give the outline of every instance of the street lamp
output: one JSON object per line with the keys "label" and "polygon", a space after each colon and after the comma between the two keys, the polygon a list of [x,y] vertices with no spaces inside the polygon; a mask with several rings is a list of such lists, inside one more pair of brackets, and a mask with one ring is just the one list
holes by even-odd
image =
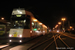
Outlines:
{"label": "street lamp", "polygon": [[67,19],[65,18],[60,19],[63,21],[64,21]]}
{"label": "street lamp", "polygon": [[66,18],[61,18],[61,19],[63,22],[62,30],[63,29],[64,30],[65,29],[64,26],[64,20],[65,22]]}
{"label": "street lamp", "polygon": [[71,29],[74,27],[70,26],[70,30]]}
{"label": "street lamp", "polygon": [[60,28],[61,22],[58,22],[59,26],[58,28],[60,32]]}
{"label": "street lamp", "polygon": [[57,25],[54,27],[57,28],[59,26]]}
{"label": "street lamp", "polygon": [[58,22],[59,26],[61,23],[62,22]]}
{"label": "street lamp", "polygon": [[55,26],[56,30],[55,28],[56,32],[58,28],[57,29],[58,25]]}
{"label": "street lamp", "polygon": [[2,20],[4,20],[3,16],[1,19]]}

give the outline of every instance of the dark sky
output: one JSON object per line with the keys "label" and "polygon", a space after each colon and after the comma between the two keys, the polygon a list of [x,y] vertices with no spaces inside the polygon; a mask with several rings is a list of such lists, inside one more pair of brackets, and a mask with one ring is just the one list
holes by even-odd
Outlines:
{"label": "dark sky", "polygon": [[41,2],[37,1],[30,1],[20,0],[22,1],[16,0],[17,1],[12,0],[14,1],[6,1],[0,2],[0,17],[5,17],[6,20],[9,20],[11,16],[11,13],[14,8],[20,8],[18,7],[22,8],[26,8],[24,9],[31,11],[36,17],[37,19],[38,17],[38,21],[39,20],[48,26],[53,27],[60,21],[61,21],[61,18],[64,17],[67,19],[66,22],[69,21],[72,23],[75,23],[75,1],[71,0],[73,1],[56,1],[58,0],[54,1],[55,0],[51,1],[41,1],[43,2],[39,1]]}

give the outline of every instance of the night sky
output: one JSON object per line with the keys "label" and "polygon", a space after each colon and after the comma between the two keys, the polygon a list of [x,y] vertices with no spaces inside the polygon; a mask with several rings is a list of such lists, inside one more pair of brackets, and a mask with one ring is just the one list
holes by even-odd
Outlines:
{"label": "night sky", "polygon": [[64,17],[66,18],[66,21],[65,22],[71,21],[70,22],[71,24],[75,24],[75,1],[56,1],[58,0],[54,1],[55,0],[51,1],[41,1],[43,2],[39,1],[41,2],[37,1],[30,1],[20,0],[22,1],[16,0],[17,1],[12,0],[14,1],[6,1],[0,2],[0,18],[3,17],[5,17],[6,20],[10,21],[11,13],[14,8],[20,8],[18,7],[22,8],[26,8],[25,9],[32,12],[38,20],[42,22],[48,26],[52,28],[53,27],[60,21],[61,21],[61,18]]}

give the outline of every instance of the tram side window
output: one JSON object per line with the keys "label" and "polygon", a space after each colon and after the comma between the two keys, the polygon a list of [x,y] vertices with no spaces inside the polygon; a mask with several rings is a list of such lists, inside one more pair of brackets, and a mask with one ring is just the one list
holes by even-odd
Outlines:
{"label": "tram side window", "polygon": [[39,23],[35,22],[35,28],[38,28],[38,24]]}
{"label": "tram side window", "polygon": [[11,23],[13,23],[12,26],[14,28],[23,28],[24,26],[24,21],[22,20],[16,20]]}
{"label": "tram side window", "polygon": [[0,31],[4,31],[4,26],[0,26]]}
{"label": "tram side window", "polygon": [[30,29],[30,19],[28,18],[26,18],[26,22],[24,28],[26,29]]}
{"label": "tram side window", "polygon": [[37,26],[37,30],[40,31],[41,31],[42,28],[41,25],[40,26],[38,22]]}
{"label": "tram side window", "polygon": [[34,28],[34,22],[32,22],[32,28]]}
{"label": "tram side window", "polygon": [[33,22],[32,20],[32,29],[37,29],[38,27],[37,26],[37,22]]}

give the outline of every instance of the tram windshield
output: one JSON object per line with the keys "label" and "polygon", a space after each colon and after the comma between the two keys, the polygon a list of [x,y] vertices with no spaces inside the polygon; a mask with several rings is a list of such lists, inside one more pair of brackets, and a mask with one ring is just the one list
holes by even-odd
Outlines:
{"label": "tram windshield", "polygon": [[12,20],[11,24],[12,22],[11,27],[14,28],[22,28],[29,29],[30,27],[30,19],[25,17],[26,18],[22,18],[18,17],[16,18],[12,18]]}

